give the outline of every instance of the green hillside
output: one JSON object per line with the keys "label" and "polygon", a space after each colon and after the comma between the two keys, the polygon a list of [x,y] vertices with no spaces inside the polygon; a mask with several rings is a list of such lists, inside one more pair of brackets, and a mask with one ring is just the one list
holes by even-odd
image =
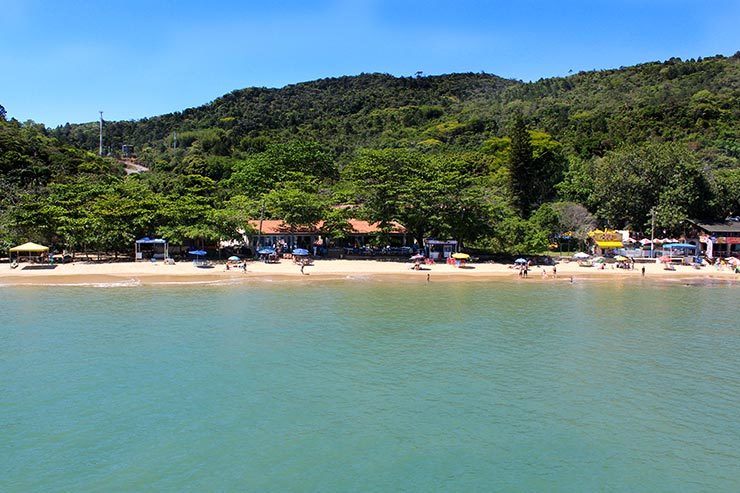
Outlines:
{"label": "green hillside", "polygon": [[[325,219],[334,238],[345,234],[347,213],[373,220],[401,222],[417,239],[427,235],[454,236],[466,244],[499,251],[533,252],[543,250],[562,231],[581,232],[594,225],[644,230],[654,209],[659,227],[679,234],[687,217],[718,218],[740,213],[740,54],[685,61],[679,59],[524,83],[481,73],[402,78],[379,74],[324,79],[275,89],[251,88],[234,91],[201,107],[137,121],[105,122],[105,146],[115,158],[124,144],[133,146],[137,159],[153,171],[123,179],[118,168],[100,169],[101,160],[74,149],[98,150],[98,122],[47,129],[0,120],[0,150],[4,176],[16,198],[3,200],[3,227],[7,237],[30,236],[59,244],[111,249],[126,248],[137,234],[161,234],[181,243],[235,236],[244,219],[262,214],[297,225]],[[20,179],[34,173],[33,148],[7,144],[23,133],[46,149],[63,149],[96,164],[97,178],[90,180],[90,170],[72,166],[47,166],[43,181]],[[54,209],[45,224],[35,224],[33,212],[40,203],[69,204],[70,212]],[[86,221],[96,223],[99,232],[90,236],[80,225]],[[34,199],[17,199],[21,191],[33,189]],[[104,201],[107,221],[97,220]],[[353,204],[357,207],[337,209],[336,204]]]}

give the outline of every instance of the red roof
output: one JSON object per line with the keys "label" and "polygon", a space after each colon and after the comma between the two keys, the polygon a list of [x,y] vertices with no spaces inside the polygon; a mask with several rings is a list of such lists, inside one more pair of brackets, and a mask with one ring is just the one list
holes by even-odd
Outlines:
{"label": "red roof", "polygon": [[[262,220],[261,231],[263,235],[298,234],[320,234],[325,221],[320,221],[312,226],[296,227],[292,227],[286,224],[281,220]],[[370,223],[366,221],[355,219],[349,219],[348,221],[352,229],[349,233],[360,234],[372,234],[380,232],[380,223]],[[404,234],[406,231],[399,223],[391,222],[391,233]],[[250,220],[249,223],[255,230],[260,230],[260,220]]]}

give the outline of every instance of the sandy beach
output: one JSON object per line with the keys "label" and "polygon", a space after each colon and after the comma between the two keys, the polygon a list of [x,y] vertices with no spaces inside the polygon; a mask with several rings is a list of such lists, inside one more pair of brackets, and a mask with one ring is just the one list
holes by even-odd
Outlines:
{"label": "sandy beach", "polygon": [[665,270],[662,264],[637,264],[634,270],[615,269],[610,264],[603,269],[596,267],[581,267],[575,262],[562,262],[557,265],[557,276],[553,275],[553,267],[531,267],[526,279],[520,278],[517,270],[506,264],[490,263],[475,263],[459,268],[444,264],[425,265],[422,270],[414,270],[411,263],[371,260],[315,260],[313,264],[305,267],[302,275],[300,266],[287,259],[273,265],[250,260],[246,272],[240,269],[226,270],[225,264],[216,264],[211,269],[198,268],[188,261],[166,266],[163,262],[93,263],[79,262],[57,265],[52,269],[28,269],[29,264],[22,264],[15,269],[6,264],[0,266],[0,285],[79,285],[102,284],[180,284],[231,281],[236,282],[247,279],[293,279],[297,281],[364,278],[403,279],[424,281],[445,280],[515,280],[525,282],[534,282],[603,279],[638,280],[642,279],[641,267],[645,265],[645,279],[670,281],[689,280],[735,280],[739,277],[728,269],[722,270],[707,266],[697,269],[687,266],[676,266],[674,270]]}

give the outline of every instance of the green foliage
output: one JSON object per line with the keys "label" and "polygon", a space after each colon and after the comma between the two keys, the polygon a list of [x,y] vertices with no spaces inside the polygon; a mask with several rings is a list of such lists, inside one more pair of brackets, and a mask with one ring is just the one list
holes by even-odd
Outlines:
{"label": "green foliage", "polygon": [[709,186],[698,161],[685,147],[674,144],[644,144],[611,152],[595,161],[593,171],[593,200],[598,206],[598,214],[609,222],[611,226],[627,225],[640,230],[648,224],[652,211],[655,207],[657,225],[674,229],[684,220],[691,217],[703,217],[708,210]]}
{"label": "green foliage", "polygon": [[524,83],[484,74],[455,74],[436,77],[396,77],[374,74],[327,79],[275,89],[252,88],[235,91],[201,107],[139,121],[105,122],[105,144],[115,155],[123,144],[134,145],[137,161],[152,171],[124,178],[122,166],[113,159],[97,157],[98,122],[47,129],[34,122],[7,121],[0,106],[0,242],[36,240],[77,249],[129,250],[134,237],[159,234],[177,243],[240,237],[264,206],[269,216],[297,226],[323,220],[326,233],[337,239],[347,234],[349,215],[380,222],[387,230],[393,220],[403,224],[420,241],[423,236],[454,237],[462,242],[510,253],[535,253],[546,249],[549,236],[571,230],[579,237],[596,224],[644,229],[654,208],[659,226],[678,231],[684,218],[722,218],[740,211],[740,55],[683,61],[679,59]]}

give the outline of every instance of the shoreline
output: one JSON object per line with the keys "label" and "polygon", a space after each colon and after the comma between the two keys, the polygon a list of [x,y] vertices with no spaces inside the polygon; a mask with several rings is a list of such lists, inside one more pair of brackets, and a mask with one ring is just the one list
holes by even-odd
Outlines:
{"label": "shoreline", "polygon": [[[462,282],[477,281],[558,282],[582,281],[610,280],[617,281],[665,281],[669,283],[707,281],[740,281],[740,276],[729,270],[718,271],[713,267],[694,268],[686,266],[678,266],[672,271],[664,270],[660,264],[642,264],[633,270],[606,268],[581,267],[575,262],[557,264],[557,277],[552,276],[552,266],[544,266],[546,277],[542,273],[542,267],[535,266],[530,269],[528,278],[520,278],[517,271],[508,265],[492,263],[472,264],[462,268],[441,264],[426,266],[421,270],[412,270],[412,263],[364,260],[318,260],[304,269],[303,275],[299,266],[288,260],[275,264],[248,262],[246,273],[239,269],[225,270],[225,264],[219,264],[211,269],[200,269],[187,262],[170,265],[145,262],[57,264],[53,269],[23,270],[24,264],[13,270],[6,264],[0,264],[0,286],[105,286],[239,284],[246,282],[294,281],[298,282],[360,280],[401,281],[427,282],[427,275],[430,281]],[[645,278],[640,274],[642,265],[646,268]]]}

